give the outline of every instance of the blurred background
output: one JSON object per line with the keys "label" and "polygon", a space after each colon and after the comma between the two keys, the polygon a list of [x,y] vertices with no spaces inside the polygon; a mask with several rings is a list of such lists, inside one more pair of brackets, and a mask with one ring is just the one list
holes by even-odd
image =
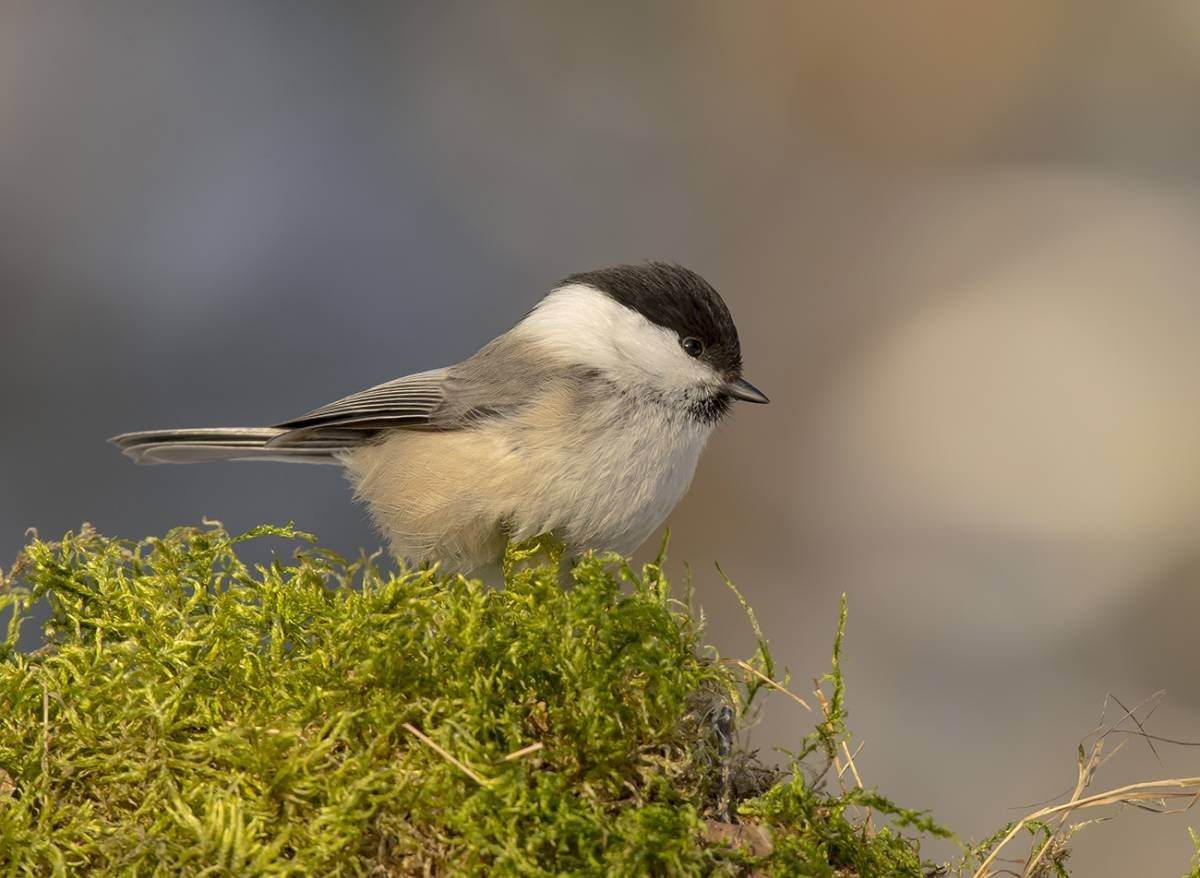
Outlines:
{"label": "blurred background", "polygon": [[[379,544],[336,469],[243,464],[135,469],[104,440],[139,428],[272,423],[383,379],[456,361],[513,323],[563,274],[623,261],[673,259],[701,271],[722,291],[740,325],[748,376],[773,397],[771,407],[738,410],[721,428],[672,524],[674,570],[690,560],[713,640],[725,654],[749,655],[751,631],[709,562],[719,559],[749,597],[802,695],[827,665],[839,594],[850,594],[847,661],[851,726],[865,745],[857,764],[868,782],[978,838],[1075,783],[1075,743],[1094,726],[1108,691],[1131,703],[1166,688],[1149,730],[1175,738],[1200,739],[1197,626],[1200,615],[1200,202],[1200,5],[1096,0],[766,2],[327,4],[280,2],[0,2],[0,559],[14,558],[31,526],[52,537],[89,520],[104,532],[136,537],[211,516],[233,529],[292,519],[346,553]],[[1179,874],[1191,855],[1186,826],[1200,819],[1130,813],[1075,838],[1078,875]],[[1200,752],[1131,743],[1099,780],[1101,785],[1196,773]],[[813,719],[780,697],[752,738],[764,751],[794,745]]]}

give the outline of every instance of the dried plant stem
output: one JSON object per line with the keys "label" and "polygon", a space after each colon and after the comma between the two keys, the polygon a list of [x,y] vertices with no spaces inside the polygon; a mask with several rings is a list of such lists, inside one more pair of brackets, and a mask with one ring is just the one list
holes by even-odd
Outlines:
{"label": "dried plant stem", "polygon": [[504,761],[512,761],[542,750],[545,745],[539,741],[519,749],[508,754],[504,757]]}
{"label": "dried plant stem", "polygon": [[1120,804],[1135,804],[1142,801],[1187,798],[1194,802],[1200,798],[1200,776],[1159,780],[1132,784],[1084,797],[1076,798],[1061,804],[1046,807],[1027,815],[1017,822],[993,849],[974,874],[972,878],[986,878],[991,875],[990,866],[1004,847],[1028,824],[1059,814],[1068,813],[1081,809]]}
{"label": "dried plant stem", "polygon": [[410,723],[405,722],[402,727],[415,736],[441,756],[448,762],[457,768],[481,786],[486,786],[488,781],[455,757]]}
{"label": "dried plant stem", "polygon": [[812,711],[811,707],[806,701],[789,690],[781,684],[761,672],[746,662],[741,660],[734,661],[736,665],[754,676],[770,687],[775,689],[788,696],[807,710]]}

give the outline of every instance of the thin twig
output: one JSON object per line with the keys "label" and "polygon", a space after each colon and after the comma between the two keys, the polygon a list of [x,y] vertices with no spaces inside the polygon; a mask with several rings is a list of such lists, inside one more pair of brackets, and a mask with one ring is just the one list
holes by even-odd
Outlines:
{"label": "thin twig", "polygon": [[1125,803],[1131,804],[1144,799],[1188,798],[1195,802],[1200,796],[1200,777],[1187,777],[1137,783],[1128,785],[1041,809],[1028,815],[1017,821],[1003,839],[993,849],[974,874],[972,878],[986,878],[990,864],[996,859],[1001,849],[1006,845],[1028,824],[1056,814],[1086,808]]}
{"label": "thin twig", "polygon": [[504,761],[510,761],[518,759],[522,757],[539,751],[544,748],[544,744],[539,741],[517,750],[508,754],[504,757]]}
{"label": "thin twig", "polygon": [[858,787],[863,788],[864,786],[856,766],[854,759],[862,749],[866,742],[860,742],[852,755],[846,741],[842,740],[841,744],[846,756],[848,769],[850,770]]}
{"label": "thin twig", "polygon": [[488,781],[455,757],[410,723],[406,722],[401,725],[404,728],[481,786],[486,786]]}
{"label": "thin twig", "polygon": [[43,734],[42,771],[43,781],[48,784],[49,780],[49,757],[50,737],[49,714],[49,694],[46,682],[43,677],[42,684],[42,712]]}
{"label": "thin twig", "polygon": [[1034,874],[1034,870],[1043,858],[1058,836],[1057,832],[1051,834],[1037,852],[1036,855],[1031,857],[1022,873],[1022,878],[1029,878]]}
{"label": "thin twig", "polygon": [[793,693],[782,685],[756,669],[745,661],[737,660],[736,665],[752,674],[769,686],[785,694],[801,705],[807,710],[812,711],[811,706],[803,699]]}
{"label": "thin twig", "polygon": [[[847,766],[851,772],[857,785],[860,789],[864,787],[854,759],[861,751],[866,741],[860,742],[858,746],[852,754],[845,739],[840,742],[846,756]],[[873,833],[872,812],[870,806],[864,809],[864,822],[863,826],[864,832],[869,832]]]}
{"label": "thin twig", "polygon": [[[1162,760],[1154,744],[1153,736],[1148,734],[1142,722],[1136,715],[1135,710],[1131,710],[1124,705],[1116,695],[1110,693],[1110,695],[1120,708],[1126,712],[1126,717],[1133,721],[1137,727],[1140,734],[1146,741],[1159,766],[1163,766]],[[1112,731],[1118,731],[1115,727]]]}

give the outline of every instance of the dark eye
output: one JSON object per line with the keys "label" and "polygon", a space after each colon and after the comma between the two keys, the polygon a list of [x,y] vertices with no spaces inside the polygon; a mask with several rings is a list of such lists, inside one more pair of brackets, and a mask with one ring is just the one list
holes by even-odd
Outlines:
{"label": "dark eye", "polygon": [[681,340],[681,345],[684,350],[690,357],[697,358],[703,353],[704,349],[703,343],[698,339],[694,337],[687,337]]}

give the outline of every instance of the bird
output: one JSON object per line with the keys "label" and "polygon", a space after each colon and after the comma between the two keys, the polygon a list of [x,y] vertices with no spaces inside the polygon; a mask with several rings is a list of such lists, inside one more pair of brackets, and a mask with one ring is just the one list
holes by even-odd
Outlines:
{"label": "bird", "polygon": [[736,326],[722,297],[701,275],[678,264],[652,262],[614,266],[570,275],[555,285],[519,322],[458,364],[399,377],[342,398],[300,416],[267,427],[171,429],[125,433],[110,439],[125,455],[142,464],[259,460],[342,465],[374,524],[399,560],[415,566],[436,564],[445,572],[467,573],[499,563],[508,543],[553,534],[574,557],[592,549],[630,555],[657,529],[688,490],[706,442],[735,401],[766,404],[769,398],[742,376],[742,354]]}

